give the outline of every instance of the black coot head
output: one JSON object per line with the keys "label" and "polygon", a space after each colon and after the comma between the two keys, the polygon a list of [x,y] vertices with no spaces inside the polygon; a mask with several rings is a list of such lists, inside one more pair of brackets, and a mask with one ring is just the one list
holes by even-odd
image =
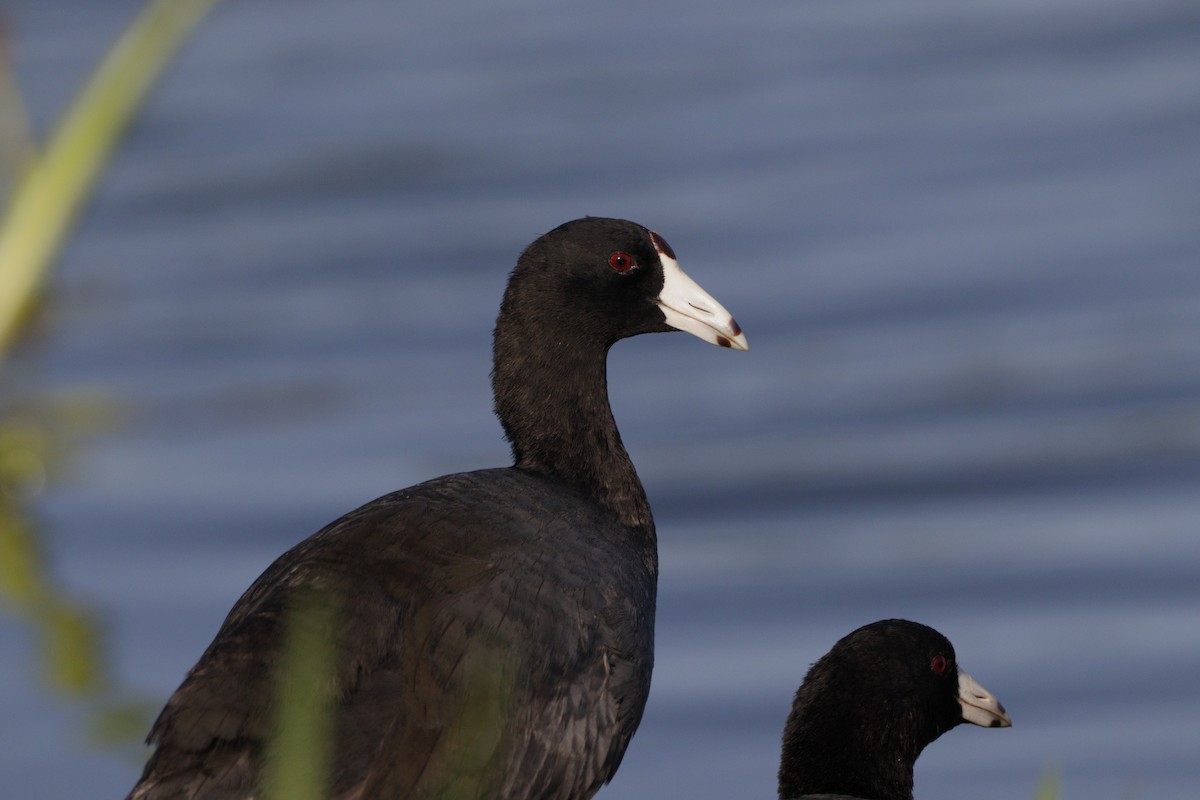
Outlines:
{"label": "black coot head", "polygon": [[588,340],[606,348],[621,338],[649,332],[684,330],[720,346],[747,350],[746,339],[729,313],[680,269],[672,249],[661,236],[636,223],[617,219],[589,217],[568,222],[541,236],[524,251],[512,275],[501,309],[501,317],[521,318],[521,329],[539,329],[569,341]]}
{"label": "black coot head", "polygon": [[785,730],[780,772],[780,797],[792,797],[821,792],[881,798],[911,797],[913,765],[924,747],[955,726],[967,722],[986,727],[1010,727],[1011,721],[1002,705],[958,666],[954,649],[947,638],[929,626],[903,620],[884,620],[861,627],[838,641],[832,649],[812,666],[797,694]]}
{"label": "black coot head", "polygon": [[958,666],[954,647],[945,636],[929,626],[903,620],[884,620],[864,626],[840,640],[809,674],[823,679],[827,691],[844,692],[877,709],[892,708],[914,723],[912,734],[924,745],[964,721],[988,727],[1001,727],[1011,724],[1002,706]]}

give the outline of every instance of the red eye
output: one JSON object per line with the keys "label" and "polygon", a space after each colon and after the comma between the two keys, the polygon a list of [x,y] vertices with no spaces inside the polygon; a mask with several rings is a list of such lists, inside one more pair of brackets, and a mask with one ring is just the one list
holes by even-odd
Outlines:
{"label": "red eye", "polygon": [[933,657],[931,664],[931,667],[934,672],[938,674],[944,674],[948,666],[948,661],[946,657],[940,654]]}
{"label": "red eye", "polygon": [[612,268],[619,272],[626,272],[634,266],[634,259],[627,253],[618,251],[611,254],[609,258],[609,263]]}

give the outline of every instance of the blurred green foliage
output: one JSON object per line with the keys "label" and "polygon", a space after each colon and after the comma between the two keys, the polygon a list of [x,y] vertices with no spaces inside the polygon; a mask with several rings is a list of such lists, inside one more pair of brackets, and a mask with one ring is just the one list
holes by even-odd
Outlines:
{"label": "blurred green foliage", "polygon": [[153,705],[121,688],[109,672],[101,615],[53,581],[40,533],[27,509],[53,475],[60,471],[70,443],[84,431],[111,422],[105,404],[92,398],[69,405],[41,403],[36,410],[0,402],[0,608],[26,623],[36,643],[35,674],[48,692],[81,706],[85,713],[89,740],[94,744],[113,747],[130,746],[143,736]]}
{"label": "blurred green foliage", "polygon": [[[37,148],[21,96],[5,58],[2,20],[0,28],[0,187],[8,198],[0,230],[0,371],[35,306],[46,275],[121,133],[170,57],[217,0],[152,0],[115,44],[56,127],[44,149]],[[39,675],[52,693],[87,706],[92,740],[113,747],[142,736],[156,704],[130,695],[116,684],[107,667],[104,630],[97,613],[53,582],[43,552],[43,543],[25,508],[44,486],[59,447],[44,414],[31,414],[0,403],[0,605],[27,622],[39,643]],[[266,777],[271,797],[299,800],[325,797],[332,749],[329,688],[336,610],[326,595],[304,595],[290,617],[275,706],[279,711]]]}
{"label": "blurred green foliage", "polygon": [[[6,201],[0,228],[0,379],[4,379],[5,398],[13,393],[4,364],[19,336],[24,334],[46,275],[120,135],[168,60],[216,0],[152,0],[112,48],[58,123],[44,148],[38,147],[7,57],[5,28],[0,18],[0,188]],[[106,403],[68,406],[44,400],[21,406],[3,398],[0,402],[0,607],[27,623],[37,642],[38,664],[35,670],[49,691],[86,708],[90,738],[101,745],[119,746],[142,736],[155,705],[122,690],[110,674],[99,614],[53,581],[45,554],[45,544],[27,509],[64,455],[62,431],[107,410]],[[84,418],[73,413],[87,407]]]}

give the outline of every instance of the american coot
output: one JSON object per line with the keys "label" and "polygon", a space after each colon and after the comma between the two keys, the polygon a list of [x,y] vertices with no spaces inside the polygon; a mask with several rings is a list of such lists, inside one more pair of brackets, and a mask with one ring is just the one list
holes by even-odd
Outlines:
{"label": "american coot", "polygon": [[612,777],[640,720],[650,685],[657,572],[656,533],[647,499],[612,418],[606,387],[606,352],[615,341],[637,334],[681,329],[723,347],[747,350],[746,339],[729,313],[682,272],[663,238],[628,220],[586,218],[563,224],[526,248],[510,278],[494,332],[494,407],[512,447],[515,466],[446,476],[381,497],[340,518],[275,560],[236,603],[209,647],[166,705],[148,735],[156,748],[130,798],[251,798],[259,789],[264,744],[272,723],[270,697],[284,614],[301,591],[316,587],[337,597],[333,798],[589,798]]}
{"label": "american coot", "polygon": [[903,620],[884,620],[861,627],[843,638],[811,668],[796,695],[784,732],[779,781],[779,797],[812,800],[867,798],[871,800],[911,800],[913,796],[913,767],[923,748],[945,732],[965,721],[984,727],[1010,727],[1012,721],[1001,704],[959,667],[950,641],[931,627]]}

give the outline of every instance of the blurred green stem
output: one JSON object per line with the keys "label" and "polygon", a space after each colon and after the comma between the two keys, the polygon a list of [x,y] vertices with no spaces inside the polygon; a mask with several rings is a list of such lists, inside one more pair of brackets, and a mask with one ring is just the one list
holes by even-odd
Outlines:
{"label": "blurred green stem", "polygon": [[1062,773],[1061,768],[1055,765],[1050,765],[1045,768],[1039,778],[1034,795],[1035,800],[1059,800],[1062,796]]}
{"label": "blurred green stem", "polygon": [[36,296],[74,218],[118,138],[153,81],[193,27],[218,0],[152,0],[111,50],[58,125],[43,153],[30,161],[17,183],[0,228],[0,363],[8,352],[20,328],[23,316]]}
{"label": "blurred green stem", "polygon": [[265,796],[270,800],[323,800],[328,797],[333,737],[332,695],[338,610],[334,592],[314,590],[299,591],[286,617],[282,657],[277,675],[272,707],[275,713],[272,738],[269,742],[264,781]]}

